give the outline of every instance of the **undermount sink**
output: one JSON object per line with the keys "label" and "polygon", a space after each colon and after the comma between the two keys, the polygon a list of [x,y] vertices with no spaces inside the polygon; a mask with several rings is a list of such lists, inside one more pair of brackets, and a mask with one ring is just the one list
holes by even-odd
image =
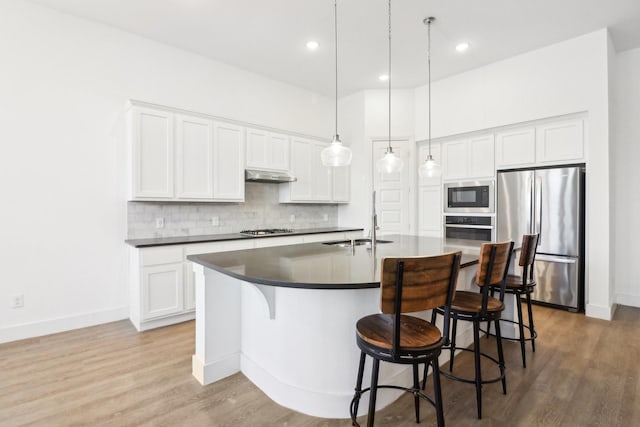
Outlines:
{"label": "undermount sink", "polygon": [[[323,244],[333,246],[343,247],[347,247],[367,245],[371,245],[371,239],[365,238],[360,239],[348,240],[328,242],[324,242]],[[389,240],[386,240],[376,239],[376,244],[393,243]]]}

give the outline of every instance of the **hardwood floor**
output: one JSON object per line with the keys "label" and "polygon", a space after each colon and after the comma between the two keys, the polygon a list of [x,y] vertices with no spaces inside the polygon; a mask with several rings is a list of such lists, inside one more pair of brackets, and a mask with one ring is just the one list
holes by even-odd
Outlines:
{"label": "hardwood floor", "polygon": [[[351,426],[350,421],[320,419],[293,412],[274,403],[240,373],[219,382],[202,388],[191,375],[191,357],[194,346],[194,323],[190,322],[138,334],[127,320],[74,331],[0,345],[0,426],[69,426],[73,425],[112,426]],[[583,315],[535,306],[535,317],[539,335],[535,354],[528,349],[526,369],[522,369],[518,343],[505,342],[508,394],[503,396],[499,383],[484,386],[483,420],[476,420],[474,386],[443,379],[443,398],[447,426],[640,426],[640,309],[619,306],[612,322],[587,318]],[[376,414],[376,426],[414,426],[412,396],[406,395]],[[456,357],[456,372],[473,371],[471,355],[465,354]],[[421,426],[435,425],[435,415],[431,407],[423,402]],[[484,340],[488,353],[495,347],[491,340]]]}

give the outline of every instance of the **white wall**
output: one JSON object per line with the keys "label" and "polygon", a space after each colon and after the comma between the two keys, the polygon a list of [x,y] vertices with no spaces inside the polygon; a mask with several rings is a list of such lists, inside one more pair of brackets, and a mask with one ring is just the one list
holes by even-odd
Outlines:
{"label": "white wall", "polygon": [[[609,200],[609,136],[608,57],[611,48],[607,31],[603,29],[589,34],[432,83],[432,136],[436,138],[539,119],[586,111],[588,115],[587,158],[587,206],[586,309],[587,315],[609,319],[612,314],[610,255],[609,211],[606,207]],[[426,138],[427,87],[416,88],[415,105],[415,140]]]}
{"label": "white wall", "polygon": [[[122,150],[122,112],[127,99],[132,98],[317,136],[330,137],[333,127],[333,100],[111,28],[15,0],[3,0],[0,4],[0,135],[3,151],[0,161],[3,207],[0,211],[1,236],[0,261],[2,276],[0,288],[0,342],[93,324],[127,317],[124,177]],[[10,296],[24,294],[25,308],[9,309]]]}
{"label": "white wall", "polygon": [[614,245],[614,261],[612,265],[615,276],[616,292],[615,301],[620,304],[640,307],[640,286],[638,262],[640,258],[640,223],[637,218],[640,211],[640,197],[635,185],[640,182],[640,169],[638,165],[640,154],[640,48],[618,53],[614,90],[614,115],[613,126],[615,139],[612,148],[613,205],[614,209],[612,219],[615,238]]}

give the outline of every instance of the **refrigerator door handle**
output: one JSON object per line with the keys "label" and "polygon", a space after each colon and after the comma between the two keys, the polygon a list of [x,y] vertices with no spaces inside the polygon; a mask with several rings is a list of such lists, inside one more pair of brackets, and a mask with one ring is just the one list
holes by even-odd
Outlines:
{"label": "refrigerator door handle", "polygon": [[[535,208],[533,234],[541,234],[542,224],[542,177],[536,177],[535,180]],[[540,245],[542,236],[540,236],[538,241],[538,245]]]}
{"label": "refrigerator door handle", "polygon": [[530,177],[528,181],[529,188],[528,190],[530,201],[529,207],[530,207],[529,217],[529,221],[528,230],[529,234],[534,234],[535,210],[534,184],[534,177]]}
{"label": "refrigerator door handle", "polygon": [[578,262],[578,258],[568,257],[562,257],[549,255],[537,254],[536,255],[535,261],[548,262],[568,264],[574,264]]}

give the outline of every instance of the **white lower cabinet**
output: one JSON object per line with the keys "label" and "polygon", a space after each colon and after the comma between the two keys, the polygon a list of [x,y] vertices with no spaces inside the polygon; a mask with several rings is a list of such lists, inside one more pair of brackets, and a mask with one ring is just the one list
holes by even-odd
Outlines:
{"label": "white lower cabinet", "polygon": [[265,238],[245,239],[216,242],[198,243],[141,248],[130,248],[130,319],[138,331],[142,331],[195,319],[195,277],[192,263],[185,258],[190,255],[279,246],[304,243],[355,238],[362,236],[361,230],[352,232],[333,232],[304,235],[282,236]]}
{"label": "white lower cabinet", "polygon": [[144,267],[142,269],[142,296],[143,294],[141,320],[146,320],[178,313],[184,311],[184,297],[183,286],[184,282],[183,263],[168,264]]}

